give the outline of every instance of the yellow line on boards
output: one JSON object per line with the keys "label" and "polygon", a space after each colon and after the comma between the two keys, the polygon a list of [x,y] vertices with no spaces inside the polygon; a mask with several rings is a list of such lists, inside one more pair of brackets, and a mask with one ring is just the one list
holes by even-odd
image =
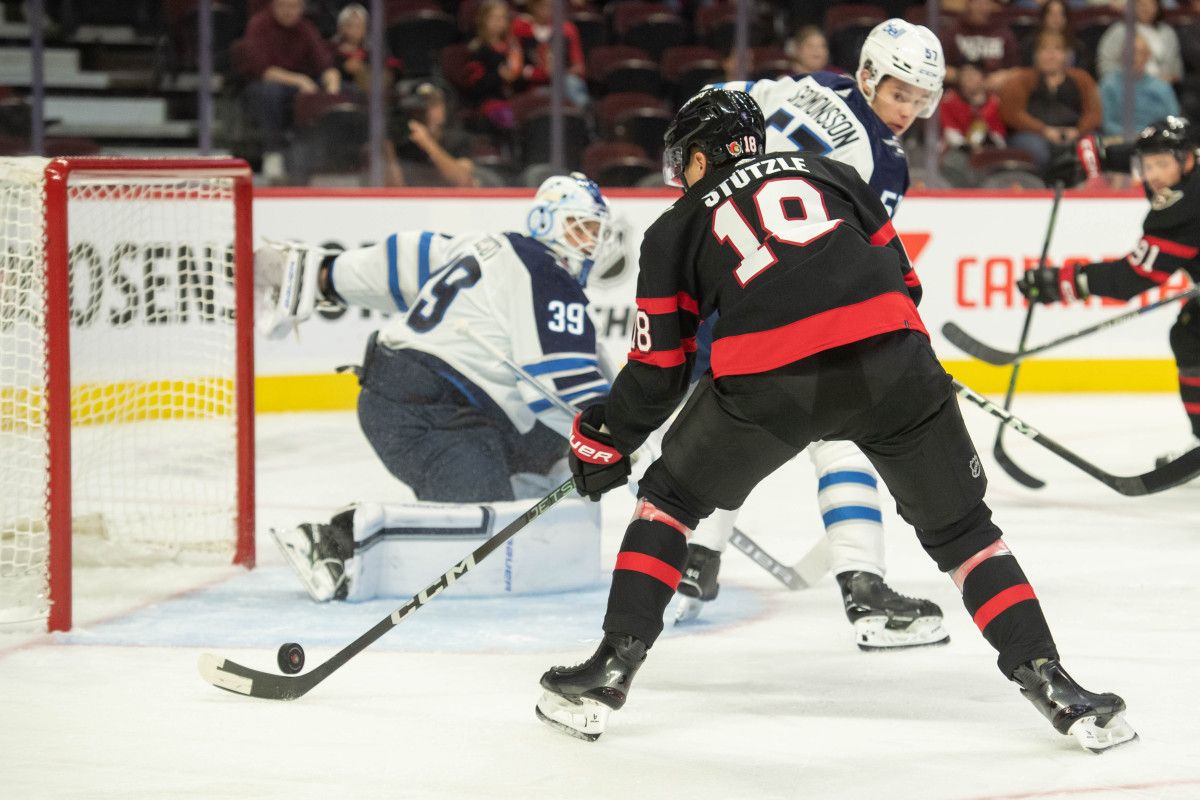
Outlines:
{"label": "yellow line on boards", "polygon": [[[1174,362],[1166,359],[1156,360],[1129,359],[1125,360],[1034,360],[1022,365],[1018,386],[1019,391],[1040,392],[1173,392],[1178,390],[1178,378]],[[345,374],[260,376],[256,378],[256,410],[260,413],[295,411],[347,410],[355,408],[359,385],[353,375]],[[995,367],[977,361],[947,360],[942,363],[953,376],[977,391],[998,394],[1006,391],[1012,367]]]}

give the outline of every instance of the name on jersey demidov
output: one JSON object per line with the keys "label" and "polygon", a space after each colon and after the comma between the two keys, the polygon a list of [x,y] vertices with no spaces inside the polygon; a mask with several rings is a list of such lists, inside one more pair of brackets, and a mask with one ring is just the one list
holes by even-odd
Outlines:
{"label": "name on jersey demidov", "polygon": [[703,199],[706,206],[711,208],[719,203],[722,199],[730,196],[734,190],[745,187],[752,177],[758,179],[781,172],[809,172],[803,158],[798,156],[776,156],[765,158],[737,169],[714,189],[705,195]]}

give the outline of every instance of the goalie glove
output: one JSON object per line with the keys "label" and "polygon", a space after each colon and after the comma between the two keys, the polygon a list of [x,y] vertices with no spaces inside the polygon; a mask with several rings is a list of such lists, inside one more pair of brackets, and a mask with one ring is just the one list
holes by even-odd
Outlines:
{"label": "goalie glove", "polygon": [[255,251],[254,265],[257,324],[261,334],[273,339],[281,338],[310,316],[319,302],[325,302],[318,289],[319,274],[326,258],[336,254],[332,251],[295,242],[268,242]]}
{"label": "goalie glove", "polygon": [[576,488],[580,494],[594,501],[598,501],[603,493],[626,483],[631,470],[630,461],[617,450],[611,435],[603,430],[604,416],[604,406],[598,404],[587,407],[575,417],[571,431],[569,463]]}

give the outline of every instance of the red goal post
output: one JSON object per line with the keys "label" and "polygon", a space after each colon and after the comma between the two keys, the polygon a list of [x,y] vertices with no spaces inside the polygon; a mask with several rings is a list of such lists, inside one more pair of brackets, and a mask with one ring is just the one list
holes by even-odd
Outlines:
{"label": "red goal post", "polygon": [[211,563],[215,557],[249,567],[254,565],[254,471],[252,183],[247,163],[237,159],[0,158],[0,459],[15,465],[0,480],[10,487],[0,510],[0,618],[45,615],[50,631],[71,628],[73,537],[87,534],[99,541],[100,562],[128,563],[129,557]]}

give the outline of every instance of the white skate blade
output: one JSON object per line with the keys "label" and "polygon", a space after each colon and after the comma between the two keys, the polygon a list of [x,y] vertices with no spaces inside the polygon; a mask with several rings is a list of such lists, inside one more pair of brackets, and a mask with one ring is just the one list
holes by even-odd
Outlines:
{"label": "white skate blade", "polygon": [[1138,740],[1138,735],[1125,719],[1123,712],[1112,716],[1105,726],[1098,726],[1096,716],[1085,716],[1075,721],[1068,730],[1068,734],[1074,736],[1080,745],[1090,752],[1099,754],[1119,745]]}
{"label": "white skate blade", "polygon": [[705,602],[696,598],[680,595],[674,622],[676,625],[689,623],[697,619],[701,612]]}
{"label": "white skate blade", "polygon": [[865,651],[878,651],[942,645],[948,643],[949,635],[942,624],[942,617],[919,617],[904,629],[891,629],[887,627],[888,618],[884,616],[862,617],[854,623],[856,641],[859,648]]}
{"label": "white skate blade", "polygon": [[605,730],[607,719],[612,709],[594,700],[584,699],[574,702],[545,690],[535,706],[535,715],[553,728],[567,735],[586,741],[596,741]]}
{"label": "white skate blade", "polygon": [[283,531],[271,528],[269,532],[287,561],[302,582],[311,598],[317,602],[327,602],[334,597],[336,587],[328,570],[322,567],[314,568],[309,556],[311,544],[307,536],[297,528]]}

